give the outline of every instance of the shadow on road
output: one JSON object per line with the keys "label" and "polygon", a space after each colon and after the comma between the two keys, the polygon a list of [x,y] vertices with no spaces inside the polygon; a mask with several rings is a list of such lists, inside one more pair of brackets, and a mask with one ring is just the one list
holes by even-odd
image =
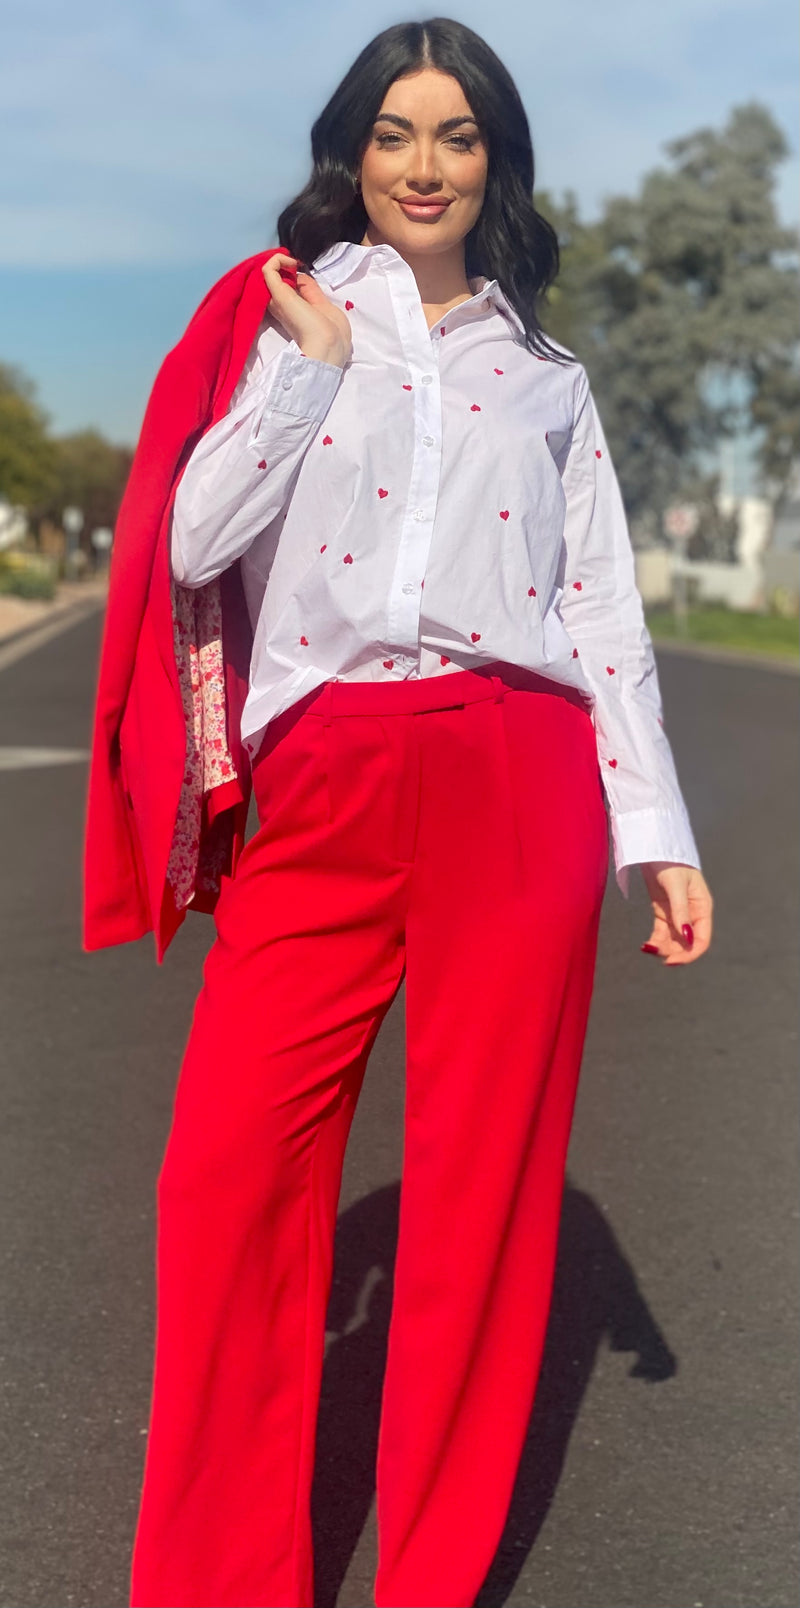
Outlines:
{"label": "shadow on road", "polygon": [[[603,1214],[588,1195],[566,1183],[551,1315],[537,1394],[504,1533],[475,1608],[501,1608],[509,1596],[541,1529],[557,1488],[572,1431],[603,1339],[613,1350],[633,1353],[630,1376],[654,1383],[675,1374],[678,1365],[641,1294],[633,1272]],[[399,1212],[399,1184],[395,1183],[362,1199],[340,1217],[337,1229],[334,1281],[328,1313],[329,1337],[320,1402],[312,1507],[315,1543],[316,1602],[319,1608],[333,1608],[372,1504],[381,1394],[391,1307],[391,1291]]]}

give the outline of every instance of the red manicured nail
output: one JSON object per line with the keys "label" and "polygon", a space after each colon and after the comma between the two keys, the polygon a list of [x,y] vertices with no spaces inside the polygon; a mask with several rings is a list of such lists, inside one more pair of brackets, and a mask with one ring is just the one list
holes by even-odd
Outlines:
{"label": "red manicured nail", "polygon": [[658,955],[660,952],[657,946],[647,943],[643,943],[640,947],[643,953]]}
{"label": "red manicured nail", "polygon": [[694,936],[692,926],[687,923],[682,925],[681,931],[688,948],[691,948],[694,941]]}

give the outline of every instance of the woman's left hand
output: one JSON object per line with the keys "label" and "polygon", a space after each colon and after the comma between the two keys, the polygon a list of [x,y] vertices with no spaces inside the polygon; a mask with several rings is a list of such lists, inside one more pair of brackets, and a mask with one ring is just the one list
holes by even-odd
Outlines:
{"label": "woman's left hand", "polygon": [[690,964],[706,952],[711,942],[713,901],[710,890],[700,870],[680,863],[668,862],[647,862],[640,865],[653,908],[654,920],[650,937],[641,949],[646,953],[658,954],[666,965]]}

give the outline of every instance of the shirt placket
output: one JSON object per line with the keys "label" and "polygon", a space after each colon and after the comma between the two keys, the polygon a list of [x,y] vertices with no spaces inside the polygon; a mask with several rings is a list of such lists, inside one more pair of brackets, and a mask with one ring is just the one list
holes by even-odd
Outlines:
{"label": "shirt placket", "polygon": [[389,591],[386,620],[390,646],[415,644],[413,653],[395,651],[395,658],[405,665],[419,663],[419,632],[423,582],[431,545],[442,465],[442,409],[439,365],[440,327],[429,332],[414,278],[406,264],[390,264],[388,274],[394,312],[411,384],[414,430],[414,445],[407,501],[405,506],[396,560]]}

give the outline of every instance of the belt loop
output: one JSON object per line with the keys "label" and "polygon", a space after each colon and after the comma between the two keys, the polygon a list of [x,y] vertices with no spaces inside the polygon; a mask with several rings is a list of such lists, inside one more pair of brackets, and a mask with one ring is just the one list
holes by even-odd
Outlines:
{"label": "belt loop", "polygon": [[491,681],[494,688],[494,702],[502,702],[505,695],[505,687],[503,682],[498,674],[491,673]]}

